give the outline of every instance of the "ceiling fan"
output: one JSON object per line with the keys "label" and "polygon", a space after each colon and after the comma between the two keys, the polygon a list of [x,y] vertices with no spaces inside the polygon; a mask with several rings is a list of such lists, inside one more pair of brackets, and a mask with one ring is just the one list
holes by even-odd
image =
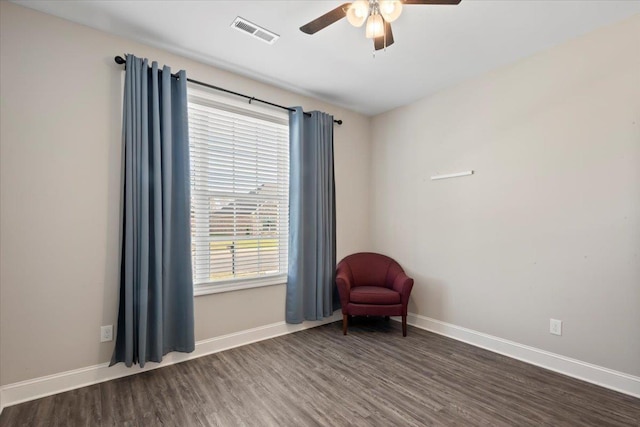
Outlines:
{"label": "ceiling fan", "polygon": [[353,26],[360,27],[366,22],[366,37],[374,40],[374,50],[384,49],[394,43],[393,36],[390,23],[396,20],[401,14],[403,5],[457,5],[462,0],[404,0],[400,1],[382,0],[360,0],[349,3],[345,3],[304,25],[299,29],[310,36],[345,17]]}

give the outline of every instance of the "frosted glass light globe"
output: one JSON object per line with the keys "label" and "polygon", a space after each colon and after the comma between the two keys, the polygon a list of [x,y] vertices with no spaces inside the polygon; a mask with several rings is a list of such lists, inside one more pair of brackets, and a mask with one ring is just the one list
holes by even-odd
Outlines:
{"label": "frosted glass light globe", "polygon": [[379,7],[380,13],[384,19],[384,20],[388,22],[392,22],[396,20],[400,15],[402,11],[402,1],[381,0],[379,3]]}
{"label": "frosted glass light globe", "polygon": [[349,7],[347,11],[347,19],[350,24],[356,27],[361,27],[366,20],[369,13],[369,5],[367,1],[359,0],[352,3]]}
{"label": "frosted glass light globe", "polygon": [[382,16],[377,14],[374,14],[369,16],[367,20],[366,29],[366,38],[376,38],[384,35],[384,25],[383,21]]}

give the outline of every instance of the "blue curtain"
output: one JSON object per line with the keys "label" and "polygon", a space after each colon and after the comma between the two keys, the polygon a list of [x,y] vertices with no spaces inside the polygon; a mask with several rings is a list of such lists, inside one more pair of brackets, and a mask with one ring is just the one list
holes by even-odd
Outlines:
{"label": "blue curtain", "polygon": [[137,363],[142,367],[148,361],[160,362],[164,354],[173,351],[190,352],[194,350],[194,321],[190,231],[190,187],[186,77],[184,70],[178,73],[178,79],[172,78],[170,67],[159,70],[156,61],[149,68],[148,61],[127,54],[125,81],[123,127],[124,159],[123,241],[122,246],[119,311],[116,342],[111,365],[123,361],[127,367]]}
{"label": "blue curtain", "polygon": [[286,304],[286,322],[291,323],[300,323],[304,320],[318,320],[332,315],[336,297],[334,276],[336,264],[335,237],[335,195],[333,149],[333,116],[315,111],[306,117],[301,107],[295,107],[289,116],[290,126],[290,223],[288,270]]}

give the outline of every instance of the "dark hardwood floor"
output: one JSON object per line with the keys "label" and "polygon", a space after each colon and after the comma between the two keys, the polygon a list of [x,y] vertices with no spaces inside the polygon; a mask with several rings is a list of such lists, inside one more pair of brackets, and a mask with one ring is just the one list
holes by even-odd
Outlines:
{"label": "dark hardwood floor", "polygon": [[380,319],[354,319],[347,336],[343,336],[340,322],[264,341],[175,365],[5,408],[0,418],[0,426],[159,426],[430,426],[640,426],[640,400],[415,328],[410,328],[407,338],[402,337],[399,323]]}

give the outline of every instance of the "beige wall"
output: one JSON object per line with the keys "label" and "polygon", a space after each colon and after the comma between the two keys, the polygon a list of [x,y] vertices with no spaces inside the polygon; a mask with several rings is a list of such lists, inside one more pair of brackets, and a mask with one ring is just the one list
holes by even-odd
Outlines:
{"label": "beige wall", "polygon": [[[640,375],[640,15],[626,21],[604,28],[415,103],[373,118],[372,214],[373,247],[398,259],[416,279],[410,311],[415,313],[634,375]],[[474,176],[432,182],[429,176],[475,169]],[[563,337],[549,335],[549,318],[564,320]]]}
{"label": "beige wall", "polygon": [[[114,343],[99,343],[99,325],[115,324],[117,315],[120,181],[121,165],[121,67],[113,63],[113,56],[129,52],[172,66],[173,70],[186,69],[190,77],[286,105],[303,105],[307,110],[322,109],[344,120],[344,125],[335,128],[338,256],[369,248],[368,200],[370,118],[349,111],[272,87],[152,48],[2,1],[0,5],[0,91],[1,97],[0,174],[0,385],[106,362],[110,357]],[[200,340],[253,327],[284,320],[284,285],[196,297],[196,339]]]}

